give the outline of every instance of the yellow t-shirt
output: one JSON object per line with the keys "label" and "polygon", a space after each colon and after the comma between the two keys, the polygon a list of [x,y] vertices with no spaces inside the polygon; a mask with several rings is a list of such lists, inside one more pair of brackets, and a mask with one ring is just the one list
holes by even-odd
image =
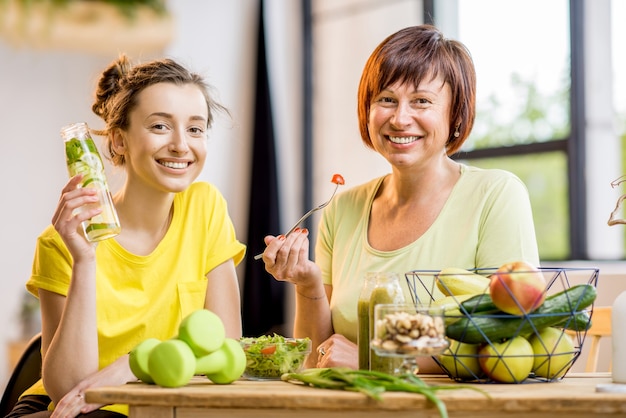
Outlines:
{"label": "yellow t-shirt", "polygon": [[[105,240],[97,244],[96,297],[100,361],[100,368],[104,368],[147,338],[167,339],[177,335],[178,327],[182,319],[190,313],[204,307],[207,284],[206,275],[215,267],[230,259],[237,264],[244,258],[245,246],[237,240],[224,198],[214,186],[204,182],[197,182],[175,196],[172,221],[167,233],[154,251],[146,256],[138,256],[127,251],[113,239]],[[71,256],[55,229],[50,225],[38,239],[31,276],[25,287],[37,297],[39,288],[66,296],[70,285],[72,263]],[[25,392],[31,394],[46,394],[41,381]],[[127,414],[126,406],[117,405],[108,409]]]}
{"label": "yellow t-shirt", "polygon": [[[368,224],[373,200],[384,178],[378,178],[344,192],[336,197],[323,212],[316,244],[316,262],[321,268],[324,283],[332,286],[332,297],[330,303],[334,332],[344,335],[354,343],[357,339],[357,301],[366,272],[393,272],[399,274],[407,302],[412,301],[404,274],[413,270],[440,270],[447,267],[474,268],[494,268],[511,261],[524,260],[539,266],[539,259],[531,207],[527,189],[520,179],[511,173],[501,170],[486,170],[461,164],[461,176],[437,218],[428,230],[417,240],[402,248],[392,251],[379,251],[370,246],[367,238]],[[418,283],[416,289],[421,301],[430,301],[429,292]],[[437,299],[443,295],[430,283],[424,283]]]}

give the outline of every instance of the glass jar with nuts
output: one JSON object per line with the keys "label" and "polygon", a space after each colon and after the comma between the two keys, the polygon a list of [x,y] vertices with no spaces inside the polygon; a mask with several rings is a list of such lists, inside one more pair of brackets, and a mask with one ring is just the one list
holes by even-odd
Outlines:
{"label": "glass jar with nuts", "polygon": [[395,371],[396,374],[407,373],[417,373],[416,356],[433,356],[439,354],[448,347],[449,343],[445,336],[445,326],[442,307],[428,305],[402,304],[380,304],[375,306],[375,320],[373,337],[371,341],[371,347],[380,356],[403,357],[404,361],[399,369]]}

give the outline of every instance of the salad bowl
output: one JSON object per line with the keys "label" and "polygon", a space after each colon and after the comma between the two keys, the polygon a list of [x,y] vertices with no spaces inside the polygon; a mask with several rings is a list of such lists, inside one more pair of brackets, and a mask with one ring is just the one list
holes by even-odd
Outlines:
{"label": "salad bowl", "polygon": [[250,380],[280,380],[283,373],[292,373],[300,371],[303,367],[305,361],[311,351],[311,340],[308,338],[297,339],[293,338],[288,338],[275,334],[273,336],[247,337],[240,338],[240,342],[246,355],[247,362],[243,377]]}

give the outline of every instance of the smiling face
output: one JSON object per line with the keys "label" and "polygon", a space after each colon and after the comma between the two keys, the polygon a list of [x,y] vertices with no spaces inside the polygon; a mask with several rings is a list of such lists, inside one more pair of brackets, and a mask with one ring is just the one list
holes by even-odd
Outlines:
{"label": "smiling face", "polygon": [[125,157],[128,184],[133,185],[141,184],[162,192],[178,192],[186,189],[201,173],[206,157],[206,149],[208,110],[205,98],[199,88],[192,84],[177,85],[172,83],[157,83],[146,88],[137,95],[137,104],[130,113],[128,129],[115,136],[114,143],[114,151]]}
{"label": "smiling face", "polygon": [[368,124],[368,130],[374,149],[389,161],[396,168],[423,164],[432,159],[445,157],[445,148],[446,142],[450,136],[449,121],[451,98],[450,86],[438,77],[433,79],[427,77],[416,87],[411,83],[403,83],[397,82],[384,89],[373,98],[370,109]]}
{"label": "smiling face", "polygon": [[422,83],[433,77],[445,82],[453,93],[450,99],[450,120],[449,132],[458,132],[458,136],[449,136],[446,147],[447,155],[452,155],[460,149],[472,130],[475,116],[476,82],[475,70],[471,56],[465,46],[459,42],[445,37],[436,27],[429,25],[418,25],[404,28],[390,35],[377,46],[368,59],[362,72],[357,95],[357,109],[359,129],[362,141],[367,147],[374,148],[373,140],[370,136],[370,109],[380,92],[398,83],[405,83],[422,88],[431,83]]}

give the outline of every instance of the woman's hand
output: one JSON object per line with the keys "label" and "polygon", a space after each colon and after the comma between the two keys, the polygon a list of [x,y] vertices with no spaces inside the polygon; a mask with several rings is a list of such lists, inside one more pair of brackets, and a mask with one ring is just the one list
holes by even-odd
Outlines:
{"label": "woman's hand", "polygon": [[94,250],[93,245],[88,242],[84,236],[81,229],[81,223],[101,213],[103,209],[97,208],[84,208],[78,213],[74,213],[76,209],[88,204],[98,202],[97,191],[93,188],[82,188],[76,187],[81,183],[83,176],[79,174],[70,179],[63,189],[55,212],[52,219],[52,223],[63,240],[75,261],[85,257],[94,258]]}
{"label": "woman's hand", "polygon": [[297,228],[296,230],[287,236],[281,235],[277,237],[271,236],[266,236],[264,240],[267,246],[263,254],[263,260],[265,264],[265,269],[276,279],[280,281],[287,281],[299,285],[308,286],[312,285],[311,278],[319,276],[319,268],[313,261],[309,260],[309,230]]}
{"label": "woman's hand", "polygon": [[[358,361],[358,347],[344,336],[339,334],[334,334],[318,346],[317,351],[317,361],[314,367],[320,368],[335,367],[348,367],[356,370],[359,368]],[[429,356],[421,356],[416,359],[419,366],[419,373],[426,374],[440,374],[444,373],[441,367]]]}
{"label": "woman's hand", "polygon": [[316,367],[320,368],[335,367],[348,367],[354,369],[358,369],[358,349],[356,345],[341,334],[334,334],[318,346],[317,350],[317,362]]}
{"label": "woman's hand", "polygon": [[50,416],[52,418],[74,418],[80,414],[91,412],[97,409],[104,405],[92,404],[86,404],[83,391],[77,389],[73,389],[64,397],[62,399],[52,412]]}
{"label": "woman's hand", "polygon": [[103,404],[89,404],[85,402],[84,393],[87,389],[105,386],[114,386],[123,384],[134,379],[128,363],[128,355],[124,355],[110,365],[86,378],[77,385],[60,400],[52,413],[51,418],[73,418],[79,415],[94,411],[103,406]]}

